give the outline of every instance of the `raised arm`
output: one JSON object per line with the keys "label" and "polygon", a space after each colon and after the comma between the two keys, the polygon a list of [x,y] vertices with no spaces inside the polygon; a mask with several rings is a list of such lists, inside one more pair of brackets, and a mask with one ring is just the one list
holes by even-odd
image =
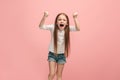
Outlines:
{"label": "raised arm", "polygon": [[45,20],[48,16],[48,12],[46,11],[45,11],[43,16],[40,22],[39,26],[40,28],[43,27],[43,26],[45,22]]}
{"label": "raised arm", "polygon": [[76,29],[78,30],[76,31],[80,31],[80,26],[79,22],[77,18],[78,14],[76,11],[74,14],[73,12],[73,17]]}

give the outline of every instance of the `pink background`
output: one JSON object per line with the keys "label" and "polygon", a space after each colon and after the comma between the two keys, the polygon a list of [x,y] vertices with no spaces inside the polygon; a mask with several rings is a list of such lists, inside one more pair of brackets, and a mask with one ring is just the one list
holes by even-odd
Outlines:
{"label": "pink background", "polygon": [[119,0],[0,0],[0,80],[47,80],[48,70],[47,53],[48,55],[48,47],[50,40],[50,32],[45,30],[40,30],[38,26],[41,19],[45,10],[49,11],[49,16],[47,20],[46,19],[46,24],[48,24],[53,23],[56,16],[59,12],[63,12],[67,13],[70,19],[70,21],[71,25],[75,25],[74,24],[72,16],[73,12],[77,11],[79,13],[78,20],[80,21],[81,31],[79,32],[72,32],[71,35],[71,54],[67,61],[67,63],[65,66],[63,74],[63,80],[120,80],[120,4],[119,6],[120,2]]}

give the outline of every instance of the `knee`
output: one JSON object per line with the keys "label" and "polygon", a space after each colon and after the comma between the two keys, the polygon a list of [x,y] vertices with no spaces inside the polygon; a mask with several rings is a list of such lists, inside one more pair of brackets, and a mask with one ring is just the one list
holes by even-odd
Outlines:
{"label": "knee", "polygon": [[60,78],[62,77],[62,73],[57,73],[57,77]]}
{"label": "knee", "polygon": [[49,77],[54,77],[55,73],[49,73]]}

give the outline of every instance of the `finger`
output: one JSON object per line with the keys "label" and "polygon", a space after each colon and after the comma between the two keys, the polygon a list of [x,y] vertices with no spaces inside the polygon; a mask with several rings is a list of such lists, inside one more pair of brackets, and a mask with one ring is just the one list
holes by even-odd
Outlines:
{"label": "finger", "polygon": [[72,15],[77,16],[78,14],[78,12],[76,12]]}

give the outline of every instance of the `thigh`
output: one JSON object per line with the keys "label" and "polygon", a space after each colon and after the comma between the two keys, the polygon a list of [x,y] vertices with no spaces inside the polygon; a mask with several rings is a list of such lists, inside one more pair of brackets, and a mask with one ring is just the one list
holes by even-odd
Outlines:
{"label": "thigh", "polygon": [[56,66],[56,62],[51,61],[47,62],[49,63],[49,72],[52,74],[56,73],[55,72]]}
{"label": "thigh", "polygon": [[64,68],[64,64],[57,64],[57,73],[58,75],[62,75],[63,70]]}

